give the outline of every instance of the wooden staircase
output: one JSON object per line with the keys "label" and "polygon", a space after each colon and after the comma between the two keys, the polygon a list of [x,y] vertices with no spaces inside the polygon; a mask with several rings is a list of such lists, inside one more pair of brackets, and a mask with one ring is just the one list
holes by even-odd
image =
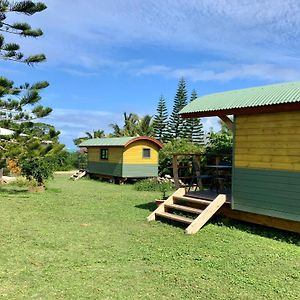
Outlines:
{"label": "wooden staircase", "polygon": [[185,228],[185,233],[189,234],[193,234],[197,233],[218,210],[226,201],[226,195],[220,194],[212,201],[207,200],[203,199],[194,198],[185,196],[185,188],[180,188],[173,194],[162,204],[153,212],[148,216],[147,221],[153,221],[159,218],[167,219],[182,223],[188,225],[186,229]]}
{"label": "wooden staircase", "polygon": [[71,177],[70,175],[70,179],[77,180],[85,176],[87,173],[85,170],[80,170],[76,171]]}

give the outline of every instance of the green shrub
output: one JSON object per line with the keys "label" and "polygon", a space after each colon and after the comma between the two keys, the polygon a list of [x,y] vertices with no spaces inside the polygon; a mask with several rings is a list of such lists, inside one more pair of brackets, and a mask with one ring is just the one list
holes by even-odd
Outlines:
{"label": "green shrub", "polygon": [[55,167],[51,158],[43,157],[45,158],[35,158],[27,159],[21,162],[22,174],[23,175],[30,181],[36,181],[38,186],[43,186],[45,182],[45,180],[53,176],[53,172]]}
{"label": "green shrub", "polygon": [[134,189],[140,191],[160,191],[158,192],[170,191],[174,190],[174,184],[170,182],[158,182],[157,178],[153,178],[149,179],[146,179],[138,181],[134,186]]}
{"label": "green shrub", "polygon": [[209,135],[209,142],[206,147],[205,152],[205,157],[206,163],[208,162],[209,163],[211,159],[217,156],[219,156],[220,157],[222,161],[226,161],[231,162],[232,156],[233,142],[233,138],[231,132],[226,132],[222,131],[224,132],[217,132],[219,133],[211,132]]}
{"label": "green shrub", "polygon": [[55,171],[67,171],[77,169],[86,169],[87,165],[87,157],[86,153],[76,152],[70,152],[66,150],[63,150],[58,153],[54,155],[51,156],[51,160]]}
{"label": "green shrub", "polygon": [[29,182],[25,177],[17,177],[16,180],[12,181],[9,183],[8,184],[8,185],[13,186],[22,187],[26,187],[31,186],[30,180]]}
{"label": "green shrub", "polygon": [[[173,154],[202,154],[204,151],[204,147],[201,145],[190,142],[185,139],[174,139],[174,140],[167,143],[161,151],[160,149],[159,156],[159,173],[161,176],[167,174],[172,176],[173,175],[172,171],[172,162]],[[178,161],[180,164],[184,164],[188,163],[191,159],[191,157],[187,157],[181,156],[182,157],[178,157]]]}

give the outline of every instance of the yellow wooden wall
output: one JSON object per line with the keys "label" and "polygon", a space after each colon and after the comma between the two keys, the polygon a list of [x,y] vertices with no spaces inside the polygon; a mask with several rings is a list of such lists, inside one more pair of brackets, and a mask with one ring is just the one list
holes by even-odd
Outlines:
{"label": "yellow wooden wall", "polygon": [[235,167],[244,168],[252,168],[278,170],[296,171],[300,171],[300,111],[293,112],[273,113],[254,115],[236,116],[235,153]]}
{"label": "yellow wooden wall", "polygon": [[[123,155],[123,147],[88,147],[88,161],[98,162],[113,163],[122,163]],[[106,149],[108,149],[108,160],[101,160],[100,157],[100,150],[101,148]]]}
{"label": "yellow wooden wall", "polygon": [[[157,164],[158,162],[158,153],[159,149],[157,145],[155,143],[148,141],[144,140],[140,140],[135,142],[128,145],[125,149],[123,156],[123,163],[126,164]],[[151,150],[151,157],[149,158],[143,158],[143,148],[150,148]]]}

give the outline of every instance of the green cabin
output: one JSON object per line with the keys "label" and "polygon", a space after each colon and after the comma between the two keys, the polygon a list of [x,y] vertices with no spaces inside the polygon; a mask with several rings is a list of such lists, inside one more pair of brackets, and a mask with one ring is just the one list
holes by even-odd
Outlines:
{"label": "green cabin", "polygon": [[[198,98],[182,109],[180,113],[183,118],[197,118],[217,116],[221,119],[232,129],[234,138],[231,182],[232,182],[230,197],[215,196],[219,199],[213,208],[214,200],[206,205],[211,208],[203,211],[205,218],[201,218],[202,214],[200,209],[199,215],[195,220],[183,219],[176,216],[177,220],[191,225],[186,229],[187,233],[194,233],[202,227],[209,218],[218,211],[229,217],[300,233],[300,82],[276,84],[212,94]],[[173,211],[180,210],[193,212],[193,208],[179,207],[181,203],[203,204],[205,199],[199,191],[198,199],[192,199],[183,191],[178,195],[172,198],[164,208],[157,209],[156,216],[172,219]],[[155,213],[149,219],[155,219]]]}
{"label": "green cabin", "polygon": [[158,176],[158,155],[159,151],[162,147],[162,144],[157,140],[153,138],[145,136],[138,137],[127,137],[105,138],[98,138],[86,140],[78,146],[87,148],[88,162],[87,173],[105,177],[120,178],[141,178]]}

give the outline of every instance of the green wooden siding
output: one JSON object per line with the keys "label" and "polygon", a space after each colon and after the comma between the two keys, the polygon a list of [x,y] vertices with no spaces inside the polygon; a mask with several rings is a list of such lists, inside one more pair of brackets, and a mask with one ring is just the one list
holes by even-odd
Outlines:
{"label": "green wooden siding", "polygon": [[135,178],[140,177],[153,177],[158,176],[158,165],[156,164],[123,164],[123,172],[122,170],[123,177],[131,177]]}
{"label": "green wooden siding", "polygon": [[113,176],[122,177],[122,165],[121,163],[117,163],[99,162],[95,162],[89,161],[88,163],[88,167],[87,169],[89,173],[96,174],[106,175]]}
{"label": "green wooden siding", "polygon": [[244,168],[234,168],[233,183],[233,195],[232,208],[238,210],[282,218],[291,220],[300,221],[300,172],[281,171]]}
{"label": "green wooden siding", "polygon": [[88,172],[94,174],[107,175],[111,176],[135,178],[142,177],[154,177],[158,175],[158,168],[157,164],[124,164],[116,163],[98,162],[94,162],[88,161]]}

